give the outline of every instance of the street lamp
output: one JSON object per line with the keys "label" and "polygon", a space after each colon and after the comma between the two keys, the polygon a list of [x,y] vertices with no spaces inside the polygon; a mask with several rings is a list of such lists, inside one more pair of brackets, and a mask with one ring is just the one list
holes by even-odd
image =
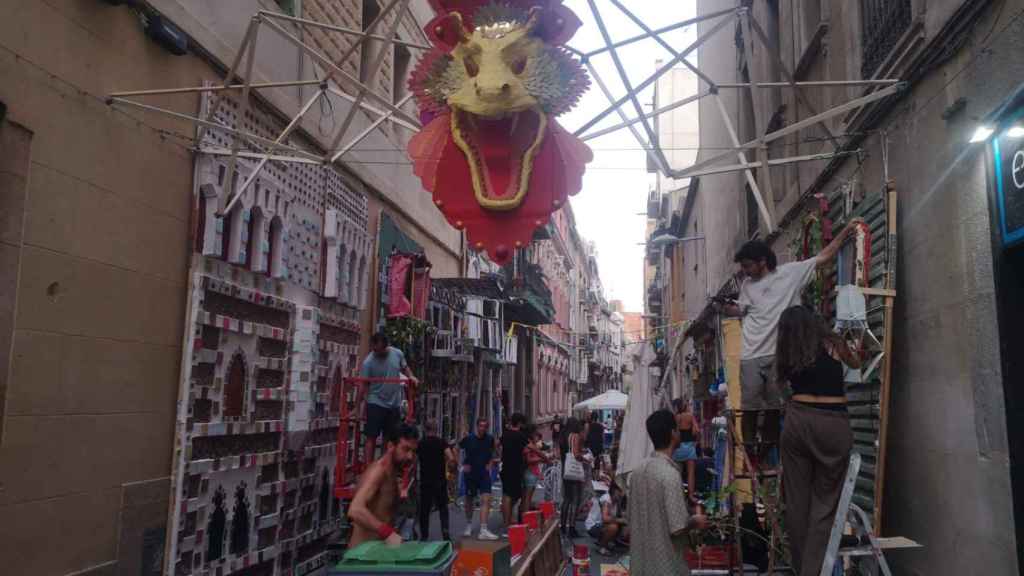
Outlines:
{"label": "street lamp", "polygon": [[986,125],[981,125],[976,128],[969,141],[971,143],[976,143],[985,141],[993,134],[995,130],[993,127]]}

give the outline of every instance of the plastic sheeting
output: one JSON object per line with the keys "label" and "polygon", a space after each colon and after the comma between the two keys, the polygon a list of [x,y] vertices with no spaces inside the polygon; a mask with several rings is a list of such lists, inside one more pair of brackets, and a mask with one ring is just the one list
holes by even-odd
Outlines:
{"label": "plastic sheeting", "polygon": [[633,364],[637,367],[632,375],[629,398],[623,422],[623,429],[620,439],[618,459],[615,474],[621,487],[625,485],[627,475],[640,465],[645,458],[653,452],[653,447],[646,430],[646,419],[655,410],[656,404],[653,397],[653,383],[650,376],[649,366],[656,356],[651,346],[645,343],[633,345],[629,352],[638,360]]}

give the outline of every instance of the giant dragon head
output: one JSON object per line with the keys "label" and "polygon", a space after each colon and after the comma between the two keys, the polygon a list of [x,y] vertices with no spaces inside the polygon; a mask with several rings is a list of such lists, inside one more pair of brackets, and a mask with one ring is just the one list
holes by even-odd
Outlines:
{"label": "giant dragon head", "polygon": [[425,127],[409,141],[409,151],[415,171],[451,225],[464,230],[473,249],[484,250],[499,264],[508,260],[514,248],[528,244],[535,230],[581,188],[584,165],[592,159],[591,149],[556,123],[553,117],[570,109],[590,83],[580,63],[563,47],[580,25],[579,19],[558,0],[430,0],[439,15],[424,28],[434,47],[421,58],[410,80]]}

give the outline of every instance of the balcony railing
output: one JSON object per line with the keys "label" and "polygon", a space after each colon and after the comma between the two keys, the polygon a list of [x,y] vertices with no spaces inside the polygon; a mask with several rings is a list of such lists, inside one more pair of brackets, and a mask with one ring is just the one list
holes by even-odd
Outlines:
{"label": "balcony railing", "polygon": [[455,338],[452,332],[448,330],[438,330],[434,333],[432,351],[432,355],[436,357],[450,357],[455,355]]}
{"label": "balcony railing", "polygon": [[449,330],[438,330],[434,333],[433,340],[433,347],[431,351],[432,356],[436,357],[451,358],[458,360],[463,360],[472,359],[473,340],[459,337]]}

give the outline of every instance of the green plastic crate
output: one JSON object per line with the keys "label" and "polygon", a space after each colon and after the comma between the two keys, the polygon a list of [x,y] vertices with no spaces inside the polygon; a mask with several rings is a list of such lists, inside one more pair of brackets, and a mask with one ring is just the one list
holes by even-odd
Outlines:
{"label": "green plastic crate", "polygon": [[397,547],[389,547],[382,541],[371,541],[363,543],[346,553],[341,561],[328,574],[349,576],[372,575],[376,576],[416,574],[421,575],[446,575],[454,561],[455,555],[451,543],[446,541],[428,542],[405,542]]}

